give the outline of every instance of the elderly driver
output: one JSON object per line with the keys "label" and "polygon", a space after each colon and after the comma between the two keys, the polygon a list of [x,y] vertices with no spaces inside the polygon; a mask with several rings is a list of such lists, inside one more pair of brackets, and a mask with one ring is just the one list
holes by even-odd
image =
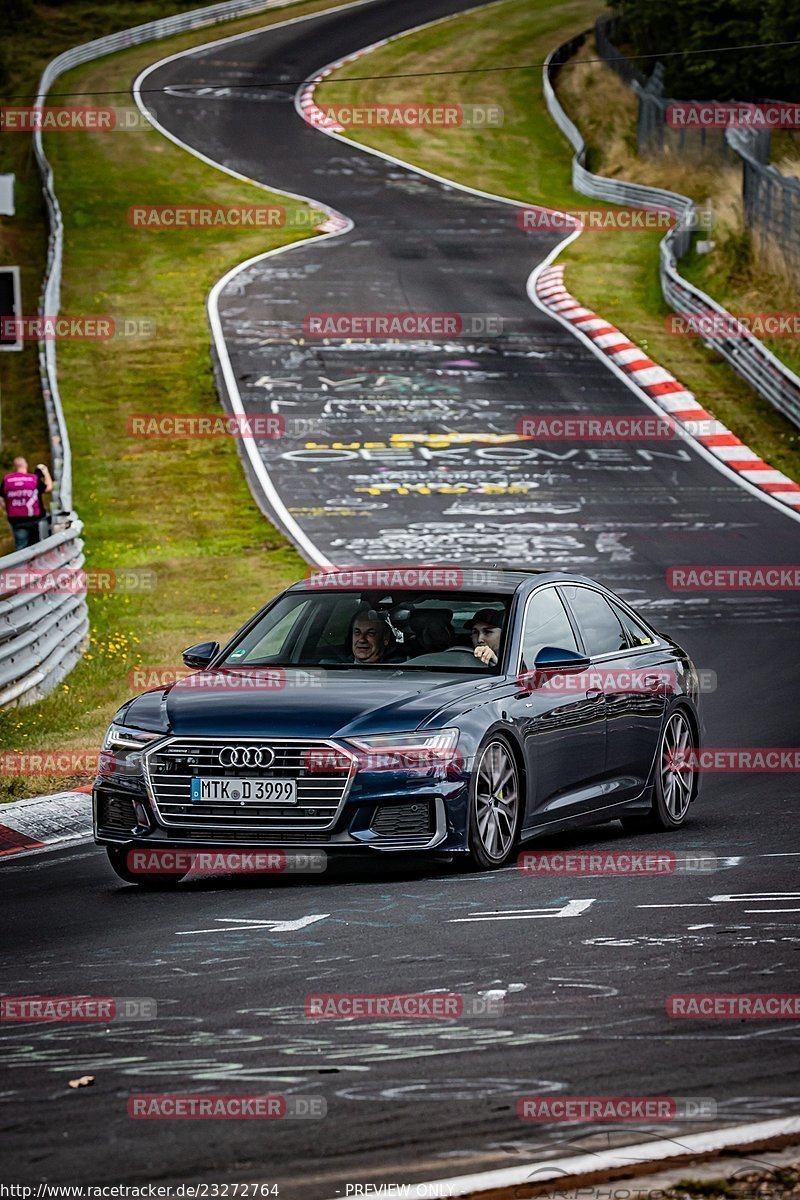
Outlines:
{"label": "elderly driver", "polygon": [[483,609],[477,612],[464,626],[471,631],[474,656],[483,664],[489,666],[495,666],[498,661],[503,619],[504,615],[502,610]]}
{"label": "elderly driver", "polygon": [[390,647],[392,639],[388,625],[378,615],[374,610],[365,609],[357,614],[353,622],[351,636],[351,648],[355,664],[366,664],[379,662]]}

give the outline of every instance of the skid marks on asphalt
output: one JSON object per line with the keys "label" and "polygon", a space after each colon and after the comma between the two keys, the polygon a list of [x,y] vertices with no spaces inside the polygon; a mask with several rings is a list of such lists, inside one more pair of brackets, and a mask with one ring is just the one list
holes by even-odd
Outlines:
{"label": "skid marks on asphalt", "polygon": [[[748,892],[743,858],[719,855],[711,873],[654,879],[602,878],[568,880],[572,896],[562,894],[566,880],[531,879],[512,868],[483,876],[449,876],[394,888],[326,887],[326,911],[258,917],[263,897],[231,893],[237,908],[253,915],[232,917],[194,916],[193,936],[164,936],[151,957],[108,945],[88,962],[51,962],[44,968],[62,992],[116,991],[115,975],[134,970],[142,993],[157,997],[158,1020],[127,1025],[0,1028],[0,1043],[9,1064],[37,1068],[62,1080],[79,1057],[82,1071],[181,1084],[279,1084],[286,1088],[324,1085],[323,1075],[348,1079],[342,1096],[360,1099],[358,1078],[391,1062],[409,1065],[409,1079],[381,1080],[375,1087],[406,1099],[421,1077],[421,1059],[458,1067],[452,1056],[481,1051],[490,1077],[496,1055],[531,1054],[557,1043],[643,1042],[710,1037],[706,1026],[677,1031],[664,1013],[664,998],[679,980],[700,990],[738,986],[762,991],[784,976],[800,935],[797,924],[769,916],[770,908],[782,905],[790,912],[798,893],[788,891]],[[304,1009],[308,994],[320,992],[365,994],[458,993],[501,1000],[501,1013],[452,1019],[311,1019]],[[514,951],[491,930],[479,939],[476,925],[501,918],[556,919],[554,925],[538,926],[535,953]],[[716,1027],[711,1040],[787,1036],[788,1029]],[[195,990],[198,975],[212,988],[225,981],[226,1005],[209,1013]],[[392,930],[393,956],[365,946],[362,931],[371,924]],[[738,868],[741,891],[715,891],[708,874]],[[252,938],[269,949],[269,979],[253,971]],[[580,938],[557,918],[566,911],[574,922],[588,921],[591,937]],[[420,946],[416,934],[420,919],[441,942]],[[726,923],[693,922],[697,903]],[[576,890],[602,888],[603,901],[573,899]],[[749,966],[750,949],[770,945],[769,958]],[[166,899],[169,914],[187,911],[178,894]],[[653,907],[647,900],[672,896],[681,907]],[[41,966],[28,970],[34,990],[40,990]],[[765,917],[738,921],[753,907]],[[440,1084],[446,1090],[458,1087],[458,1076]],[[225,898],[224,888],[214,888],[213,903]],[[534,894],[538,909],[521,907]],[[470,921],[469,931],[452,927]]]}

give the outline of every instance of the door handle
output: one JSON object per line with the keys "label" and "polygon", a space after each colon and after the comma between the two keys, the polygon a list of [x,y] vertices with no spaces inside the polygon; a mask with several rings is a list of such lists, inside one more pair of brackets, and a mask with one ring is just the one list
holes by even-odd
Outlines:
{"label": "door handle", "polygon": [[594,700],[604,696],[603,690],[588,690],[586,694],[587,699]]}
{"label": "door handle", "polygon": [[663,675],[655,674],[645,675],[645,684],[654,691],[666,690],[666,681]]}

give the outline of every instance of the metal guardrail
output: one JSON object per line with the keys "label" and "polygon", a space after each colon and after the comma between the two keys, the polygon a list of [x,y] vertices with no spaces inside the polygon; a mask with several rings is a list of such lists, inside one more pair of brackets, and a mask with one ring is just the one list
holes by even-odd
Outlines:
{"label": "metal guardrail", "polygon": [[[600,56],[631,88],[638,100],[637,143],[640,153],[665,152],[690,155],[704,162],[711,160],[736,163],[742,167],[743,220],[795,275],[800,274],[800,179],[783,174],[770,164],[771,131],[756,124],[715,128],[681,126],[672,128],[668,116],[671,106],[690,106],[693,102],[664,96],[664,63],[656,63],[649,78],[645,79],[609,40],[616,23],[616,17],[600,16],[595,23],[595,38]],[[727,106],[755,111],[759,106],[750,102],[726,101]]]}
{"label": "metal guardrail", "polygon": [[72,513],[65,516],[66,528],[31,547],[0,558],[0,708],[13,703],[33,703],[53,688],[74,666],[82,654],[89,625],[82,571],[84,560],[81,524]]}
{"label": "metal guardrail", "polygon": [[[142,43],[270,9],[289,6],[299,0],[224,0],[226,1],[136,26],[76,46],[55,57],[46,66],[39,81],[35,105],[45,105],[47,94],[56,80],[71,69],[104,56]],[[54,503],[67,512],[72,508],[72,478],[70,446],[58,385],[55,344],[52,340],[39,342],[40,375],[49,428],[53,459]],[[63,220],[54,185],[53,170],[44,152],[41,129],[33,133],[34,152],[41,175],[50,228],[46,271],[39,309],[40,315],[54,316],[59,312],[63,249]]]}
{"label": "metal guardrail", "polygon": [[572,182],[576,192],[608,202],[638,208],[673,209],[677,215],[676,225],[667,232],[660,245],[660,283],[666,302],[681,315],[701,315],[707,318],[722,317],[728,329],[736,329],[736,336],[703,333],[703,343],[718,352],[753,389],[800,428],[800,378],[765,347],[761,341],[738,324],[731,314],[704,292],[683,278],[677,270],[677,261],[689,250],[693,228],[697,225],[696,206],[691,198],[675,192],[596,175],[586,169],[586,146],[582,135],[561,106],[555,93],[554,82],[560,67],[587,40],[585,32],[557,48],[546,58],[543,74],[543,89],[549,113],[575,150],[572,162]]}
{"label": "metal guardrail", "polygon": [[[80,659],[88,629],[88,611],[84,592],[4,590],[3,580],[23,570],[30,573],[79,568],[83,562],[82,526],[72,508],[72,468],[70,443],[59,390],[55,341],[39,341],[39,372],[48,425],[54,482],[53,511],[61,510],[63,529],[35,546],[0,558],[0,708],[13,703],[33,703],[55,687]],[[55,57],[46,66],[39,81],[35,104],[42,107],[54,82],[67,71],[104,56],[145,42],[275,8],[288,7],[300,0],[229,0],[147,23],[78,45]],[[63,250],[63,220],[54,185],[53,171],[45,153],[40,129],[33,134],[34,154],[39,168],[49,220],[49,236],[46,267],[38,314],[55,316],[59,313]]]}

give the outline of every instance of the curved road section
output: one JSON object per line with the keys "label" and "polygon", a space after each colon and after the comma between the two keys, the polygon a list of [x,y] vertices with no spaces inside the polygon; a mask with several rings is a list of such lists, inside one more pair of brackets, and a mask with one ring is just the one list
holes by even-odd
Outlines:
{"label": "curved road section", "polygon": [[[797,591],[761,587],[708,590],[669,574],[674,567],[788,565],[798,562],[798,515],[749,489],[691,440],[573,441],[518,437],[519,422],[527,417],[652,418],[656,416],[607,364],[528,298],[528,278],[562,235],[521,230],[516,205],[451,186],[308,126],[296,109],[299,79],[315,77],[325,65],[424,22],[474,7],[463,0],[377,0],[216,44],[157,64],[141,80],[144,100],[168,135],[226,169],[327,206],[349,229],[253,260],[228,274],[216,299],[235,392],[248,414],[277,414],[285,420],[285,436],[256,443],[274,495],[271,516],[312,562],[381,566],[400,562],[545,565],[596,575],[680,639],[706,672],[708,743],[719,746],[791,746],[796,740],[794,698],[784,666],[789,627],[798,619]],[[480,334],[393,340],[315,336],[313,323],[340,314],[449,314]],[[788,777],[727,775],[723,791],[748,797],[785,787]],[[707,777],[706,793],[715,793],[721,777]]]}
{"label": "curved road section", "polygon": [[[296,80],[316,74],[324,64],[416,24],[471,6],[458,0],[398,4],[379,1],[182,55],[150,71],[142,81],[144,101],[171,135],[220,164],[276,188],[322,201],[354,223],[349,231],[253,262],[232,274],[218,296],[219,315],[238,391],[248,414],[280,413],[286,424],[285,436],[258,445],[280,500],[271,515],[311,561],[358,564],[509,561],[567,566],[597,574],[634,596],[663,590],[663,565],[652,541],[668,534],[668,548],[688,554],[708,546],[709,529],[724,532],[790,556],[798,533],[790,517],[772,511],[679,439],[584,442],[518,439],[518,421],[529,415],[652,417],[637,397],[527,298],[526,281],[533,267],[557,244],[560,234],[522,231],[516,205],[468,193],[330,137],[306,125],[294,108],[295,87],[264,89],[264,81]],[[419,334],[394,340],[360,336],[348,315],[418,313]],[[351,337],[321,336],[342,313]],[[443,333],[427,334],[437,314]]]}
{"label": "curved road section", "polygon": [[[12,944],[4,962],[24,995],[139,997],[157,1004],[130,1021],[0,1025],[7,1076],[1,1116],[9,1154],[22,1178],[70,1183],[253,1181],[278,1187],[287,1200],[363,1196],[365,1185],[433,1180],[529,1163],[532,1179],[544,1159],[777,1117],[797,1110],[796,1020],[674,1020],[664,1010],[670,993],[786,993],[797,988],[796,775],[712,774],[681,837],[652,836],[644,848],[672,854],[678,869],[664,876],[460,874],[446,866],[382,859],[355,867],[335,864],[323,875],[190,880],[175,893],[139,895],[112,878],[101,851],[77,846],[13,861],[3,869]],[[671,564],[792,564],[797,552],[797,523],[728,479],[684,443],[556,444],[519,440],[515,422],[531,412],[642,416],[643,406],[616,376],[526,298],[526,278],[554,242],[518,231],[514,206],[470,195],[325,137],[295,114],[293,80],[404,27],[464,8],[461,3],[380,1],[215,45],[166,63],[148,76],[146,97],[169,133],[233,171],[326,203],[354,223],[350,231],[253,262],[222,287],[219,309],[235,375],[248,411],[317,423],[318,432],[263,443],[264,462],[276,484],[276,518],[314,558],[346,563],[515,560],[575,567],[603,577],[679,637],[718,686],[705,696],[710,745],[791,746],[796,739],[797,690],[786,668],[796,641],[797,593],[770,591],[680,594],[664,582]],[[369,345],[297,336],[309,313],[371,311],[500,315],[503,333]],[[129,1099],[152,1094],[283,1095],[313,1107],[297,1120],[132,1120]],[[457,1020],[310,1018],[309,995],[424,993],[474,996],[485,1007]],[[653,1119],[601,1120],[579,1108],[575,1121],[519,1119],[518,1099],[655,1095],[675,1101]],[[539,843],[538,851],[643,851],[643,841],[612,826]],[[70,1091],[67,1081],[94,1075],[95,1085]]]}

